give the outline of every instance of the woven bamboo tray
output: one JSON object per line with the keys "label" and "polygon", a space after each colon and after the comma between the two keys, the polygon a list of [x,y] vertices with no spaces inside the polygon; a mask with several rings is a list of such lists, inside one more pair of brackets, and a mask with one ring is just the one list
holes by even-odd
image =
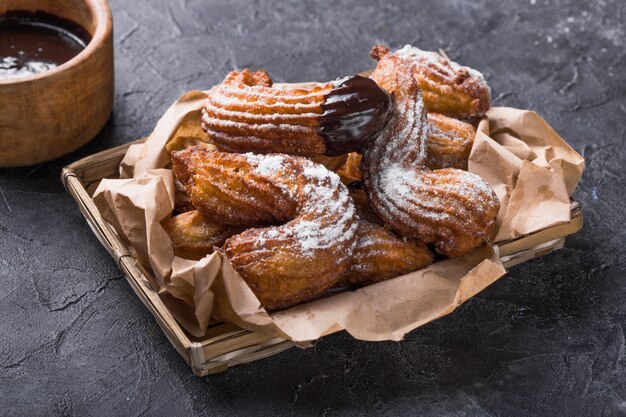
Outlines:
{"label": "woven bamboo tray", "polygon": [[[166,336],[192,369],[195,375],[200,376],[224,371],[231,366],[253,361],[276,354],[293,346],[292,342],[281,338],[264,335],[241,329],[231,324],[212,322],[203,337],[197,338],[186,333],[170,313],[150,283],[150,274],[130,254],[130,248],[124,243],[100,214],[92,199],[92,195],[102,178],[117,178],[119,165],[131,143],[128,143],[84,158],[64,168],[62,172],[62,180],[68,193],[74,198],[91,229],[119,266],[133,290],[153,315]],[[513,266],[562,248],[566,237],[581,229],[583,222],[582,210],[577,202],[572,202],[570,221],[512,240],[498,243],[494,247],[506,269]]]}

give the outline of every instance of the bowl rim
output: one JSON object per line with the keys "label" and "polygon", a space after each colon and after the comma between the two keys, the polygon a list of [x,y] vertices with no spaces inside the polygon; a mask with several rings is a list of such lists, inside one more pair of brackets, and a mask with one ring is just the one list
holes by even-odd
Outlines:
{"label": "bowl rim", "polygon": [[81,0],[88,8],[91,15],[96,20],[94,33],[86,47],[75,56],[64,63],[50,70],[36,74],[0,80],[0,86],[10,85],[14,85],[22,83],[28,83],[41,80],[58,74],[78,66],[88,59],[91,54],[103,45],[106,38],[112,34],[112,14],[109,6],[106,0]]}

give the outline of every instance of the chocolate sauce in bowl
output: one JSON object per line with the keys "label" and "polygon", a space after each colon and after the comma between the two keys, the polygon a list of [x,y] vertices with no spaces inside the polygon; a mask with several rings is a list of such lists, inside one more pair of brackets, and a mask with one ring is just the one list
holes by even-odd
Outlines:
{"label": "chocolate sauce in bowl", "polygon": [[90,41],[91,37],[86,30],[74,22],[43,12],[34,12],[19,11],[0,14],[0,80],[28,76],[47,71],[65,63],[82,51]]}

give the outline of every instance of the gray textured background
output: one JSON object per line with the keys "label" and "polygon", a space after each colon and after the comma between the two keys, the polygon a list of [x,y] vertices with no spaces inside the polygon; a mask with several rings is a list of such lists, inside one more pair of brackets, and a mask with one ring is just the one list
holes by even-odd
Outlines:
{"label": "gray textured background", "polygon": [[[434,2],[374,1],[293,2],[112,0],[116,47],[116,97],[114,115],[102,133],[91,144],[62,160],[29,168],[0,170],[0,415],[353,415],[369,413],[377,415],[524,416],[605,416],[626,414],[626,386],[624,325],[626,321],[626,236],[624,228],[626,107],[626,2],[620,0],[589,2],[570,0],[479,0]],[[60,168],[76,159],[147,134],[168,105],[185,90],[210,87],[235,67],[265,68],[279,81],[326,80],[372,67],[367,50],[378,41],[397,47],[409,42],[426,49],[443,48],[454,59],[483,71],[492,87],[496,104],[535,109],[587,159],[587,170],[575,194],[585,209],[586,223],[581,233],[568,239],[566,249],[515,268],[501,280],[449,316],[414,331],[401,343],[362,343],[344,334],[329,336],[307,351],[293,349],[274,357],[202,379],[194,377],[136,297],[59,182]]]}

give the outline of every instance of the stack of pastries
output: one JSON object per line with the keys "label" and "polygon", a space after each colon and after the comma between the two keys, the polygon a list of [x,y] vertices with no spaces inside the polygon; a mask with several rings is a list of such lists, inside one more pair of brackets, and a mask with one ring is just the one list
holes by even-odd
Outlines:
{"label": "stack of pastries", "polygon": [[176,188],[175,214],[163,224],[172,241],[175,255],[196,260],[219,250],[245,280],[266,310],[283,309],[318,297],[335,286],[363,286],[421,269],[433,262],[434,252],[451,257],[462,255],[483,244],[492,232],[500,204],[492,188],[480,177],[465,170],[475,134],[474,124],[490,106],[490,91],[481,74],[439,54],[408,46],[394,52],[377,44],[369,54],[379,62],[369,78],[356,75],[329,82],[274,85],[265,71],[234,71],[209,91],[202,112],[202,126],[208,135],[208,143],[170,147]]}

